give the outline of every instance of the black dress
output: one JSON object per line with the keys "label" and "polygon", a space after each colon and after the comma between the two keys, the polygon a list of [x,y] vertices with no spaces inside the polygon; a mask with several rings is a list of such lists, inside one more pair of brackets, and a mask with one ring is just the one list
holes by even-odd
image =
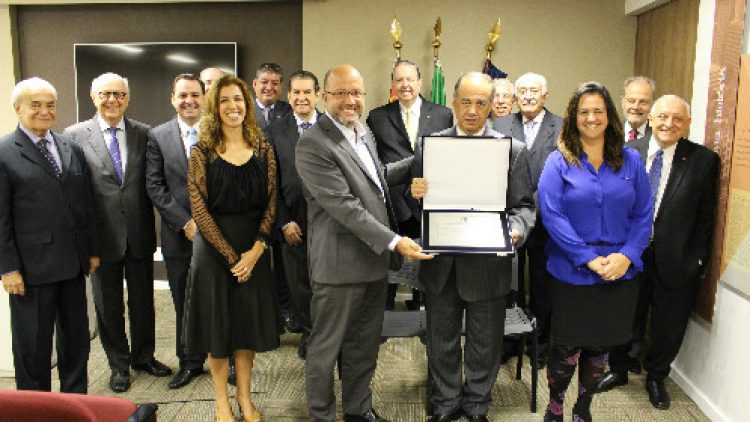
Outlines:
{"label": "black dress", "polygon": [[[234,350],[247,349],[259,352],[273,350],[279,346],[279,333],[280,321],[269,252],[264,252],[253,269],[248,281],[240,284],[230,271],[231,265],[210,240],[212,236],[221,236],[238,255],[250,249],[259,235],[259,225],[269,202],[266,165],[254,154],[245,164],[236,166],[218,157],[206,165],[205,183],[207,215],[200,215],[194,210],[194,219],[201,230],[195,238],[188,282],[184,325],[187,353],[210,353],[212,357],[219,358],[227,357]],[[202,227],[208,227],[202,218],[212,219],[219,232],[202,233]]]}

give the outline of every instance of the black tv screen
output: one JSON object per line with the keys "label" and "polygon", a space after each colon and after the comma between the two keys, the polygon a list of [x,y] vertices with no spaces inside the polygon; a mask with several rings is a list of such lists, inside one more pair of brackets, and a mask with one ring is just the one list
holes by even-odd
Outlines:
{"label": "black tv screen", "polygon": [[113,72],[127,78],[130,91],[130,100],[126,116],[150,125],[155,126],[171,119],[176,114],[170,102],[173,78],[182,73],[192,73],[197,74],[206,67],[218,67],[229,73],[237,74],[237,42],[213,42],[197,43],[188,43],[118,43],[96,44],[74,44],[74,51],[76,86],[77,121],[87,120],[95,114],[96,110],[90,97],[91,82],[98,76],[107,72]]}

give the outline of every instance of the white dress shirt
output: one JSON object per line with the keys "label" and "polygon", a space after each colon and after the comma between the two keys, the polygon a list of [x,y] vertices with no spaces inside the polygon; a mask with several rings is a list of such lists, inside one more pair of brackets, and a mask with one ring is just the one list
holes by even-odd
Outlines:
{"label": "white dress shirt", "polygon": [[196,133],[195,140],[196,144],[198,140],[198,133],[200,129],[200,123],[198,122],[193,126],[191,126],[186,123],[178,116],[177,120],[180,131],[181,138],[186,155],[189,159],[190,155],[190,150],[192,146],[189,139],[189,133],[190,129],[195,129]]}
{"label": "white dress shirt", "polygon": [[[654,220],[657,214],[671,170],[677,143],[676,143],[664,149],[662,160],[662,169],[654,209]],[[652,136],[649,143],[649,147],[647,157],[646,168],[647,172],[650,171],[652,163],[655,157],[657,152],[660,148],[653,136]]]}
{"label": "white dress shirt", "polygon": [[[527,119],[526,117],[522,115],[522,122],[524,126],[531,120],[533,120],[535,123],[531,131],[531,135],[532,135],[531,139],[535,140],[538,135],[539,130],[542,122],[546,113],[546,109],[542,108],[538,115],[532,119]],[[527,148],[531,149],[532,145],[527,145]]]}
{"label": "white dress shirt", "polygon": [[[122,165],[123,177],[126,173],[127,163],[127,152],[126,135],[124,119],[121,119],[119,123],[114,126],[119,129],[116,132],[116,136],[119,145],[120,157]],[[97,113],[97,117],[102,135],[103,136],[105,149],[109,152],[109,146],[111,139],[110,125],[99,115]]]}
{"label": "white dress shirt", "polygon": [[[632,129],[632,127],[626,119],[623,129],[624,133],[624,139],[626,143],[629,142],[629,135]],[[640,125],[637,129],[637,134],[636,139],[642,138],[645,134],[646,127],[648,122],[646,121]]]}

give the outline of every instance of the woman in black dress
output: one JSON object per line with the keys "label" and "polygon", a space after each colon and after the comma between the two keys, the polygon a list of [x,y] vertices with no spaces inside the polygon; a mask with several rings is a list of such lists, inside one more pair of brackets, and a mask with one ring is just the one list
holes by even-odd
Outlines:
{"label": "woman in black dress", "polygon": [[199,140],[191,151],[188,180],[192,212],[200,233],[195,238],[187,295],[185,318],[186,345],[190,353],[206,353],[216,397],[216,421],[234,421],[227,388],[228,356],[233,353],[237,374],[237,400],[246,421],[259,421],[260,416],[251,399],[251,376],[255,352],[268,351],[279,347],[279,324],[276,297],[267,246],[270,239],[275,213],[275,179],[276,165],[273,152],[256,123],[252,100],[246,83],[230,74],[219,79],[208,92],[206,112],[201,121]]}

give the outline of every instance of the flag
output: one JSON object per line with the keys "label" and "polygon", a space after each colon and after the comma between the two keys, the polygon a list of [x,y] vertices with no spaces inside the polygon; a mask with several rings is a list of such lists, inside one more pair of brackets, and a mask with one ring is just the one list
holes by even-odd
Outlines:
{"label": "flag", "polygon": [[434,72],[433,74],[431,94],[431,102],[444,106],[446,104],[445,89],[445,84],[442,66],[439,60],[435,58]]}
{"label": "flag", "polygon": [[508,74],[504,72],[495,66],[491,61],[491,59],[487,58],[484,65],[483,72],[488,75],[493,79],[502,79],[507,78]]}

